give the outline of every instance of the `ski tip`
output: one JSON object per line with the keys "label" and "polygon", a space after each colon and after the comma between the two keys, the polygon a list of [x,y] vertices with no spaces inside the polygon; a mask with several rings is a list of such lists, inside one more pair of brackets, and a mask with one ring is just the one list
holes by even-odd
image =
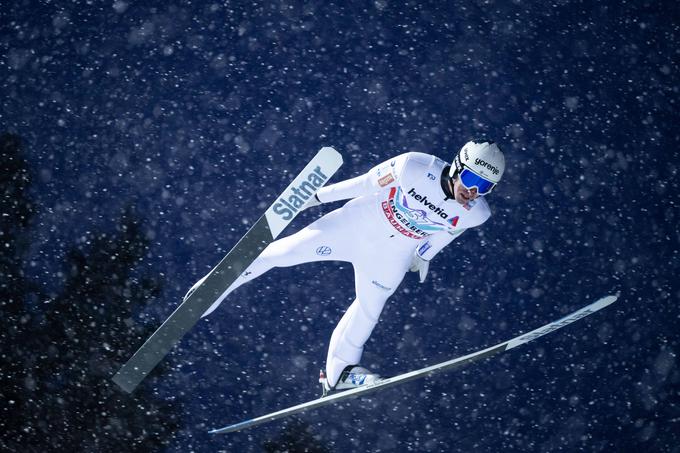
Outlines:
{"label": "ski tip", "polygon": [[319,155],[320,154],[327,156],[327,158],[332,159],[337,162],[338,165],[341,165],[343,163],[343,159],[341,154],[334,148],[329,146],[324,146],[326,147],[322,147],[319,151]]}
{"label": "ski tip", "polygon": [[602,298],[595,302],[595,304],[597,304],[599,308],[602,308],[611,304],[617,300],[618,299],[618,295],[609,295]]}

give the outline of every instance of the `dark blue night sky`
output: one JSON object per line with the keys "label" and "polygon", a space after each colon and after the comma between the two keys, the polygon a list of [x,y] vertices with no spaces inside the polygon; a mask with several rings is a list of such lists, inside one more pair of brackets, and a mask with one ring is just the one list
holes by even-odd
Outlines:
{"label": "dark blue night sky", "polygon": [[[407,151],[428,152],[448,161],[469,138],[487,136],[502,144],[508,164],[506,176],[489,200],[494,216],[481,228],[467,232],[434,259],[424,285],[410,273],[388,304],[365,350],[364,365],[388,376],[483,349],[558,318],[607,294],[621,294],[616,304],[559,332],[465,369],[414,382],[361,399],[235,434],[209,436],[207,430],[318,397],[317,377],[333,327],[354,297],[351,267],[345,263],[310,264],[273,271],[234,293],[215,314],[201,322],[166,359],[164,372],[142,385],[159,398],[174,402],[179,426],[164,451],[261,451],[291,431],[325,451],[680,451],[679,265],[679,86],[680,12],[675,2],[613,1],[323,2],[61,2],[24,0],[12,3],[0,13],[0,131],[20,135],[33,176],[31,193],[36,205],[24,270],[50,297],[64,286],[64,261],[71,247],[88,250],[92,232],[110,230],[126,207],[138,212],[150,247],[135,272],[161,279],[162,292],[126,321],[156,327],[173,311],[188,288],[218,262],[321,146],[334,146],[346,160],[333,182],[361,174],[377,163]],[[290,234],[340,204],[307,210],[283,234]],[[26,300],[30,310],[45,310],[41,300]]]}

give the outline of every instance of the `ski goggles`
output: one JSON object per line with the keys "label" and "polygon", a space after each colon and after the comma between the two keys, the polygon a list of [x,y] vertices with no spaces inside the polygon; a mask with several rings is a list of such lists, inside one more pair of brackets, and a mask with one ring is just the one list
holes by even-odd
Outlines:
{"label": "ski goggles", "polygon": [[463,168],[459,175],[462,185],[469,190],[476,188],[479,195],[482,196],[489,194],[492,191],[496,184],[482,177],[475,173],[471,170],[467,168]]}

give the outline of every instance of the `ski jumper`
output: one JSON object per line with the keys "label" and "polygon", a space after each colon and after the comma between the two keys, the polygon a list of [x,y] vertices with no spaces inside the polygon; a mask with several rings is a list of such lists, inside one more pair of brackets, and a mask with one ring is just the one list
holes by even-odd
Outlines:
{"label": "ski jumper", "polygon": [[352,199],[343,206],[325,215],[293,235],[277,240],[266,247],[262,253],[204,314],[208,315],[235,289],[275,267],[285,267],[315,261],[344,261],[352,263],[354,270],[356,298],[338,323],[331,336],[327,357],[326,372],[329,384],[335,386],[345,366],[359,364],[364,345],[373,331],[386,301],[396,290],[411,265],[414,253],[429,261],[444,247],[469,228],[479,226],[489,218],[490,212],[487,202],[481,197],[463,205],[446,196],[440,180],[448,173],[448,164],[439,158],[423,153],[412,152],[400,155],[376,166],[364,175],[321,188],[316,195],[322,203]]}

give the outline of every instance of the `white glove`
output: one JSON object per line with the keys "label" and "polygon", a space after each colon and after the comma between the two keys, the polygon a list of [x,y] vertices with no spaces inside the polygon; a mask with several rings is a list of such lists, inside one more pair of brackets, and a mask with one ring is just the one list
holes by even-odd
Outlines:
{"label": "white glove", "polygon": [[302,208],[301,211],[304,210],[308,209],[308,208],[321,205],[322,203],[319,199],[315,193],[307,202]]}
{"label": "white glove", "polygon": [[429,267],[429,262],[421,257],[415,252],[411,264],[410,271],[415,272],[419,272],[419,279],[420,283],[424,283]]}

